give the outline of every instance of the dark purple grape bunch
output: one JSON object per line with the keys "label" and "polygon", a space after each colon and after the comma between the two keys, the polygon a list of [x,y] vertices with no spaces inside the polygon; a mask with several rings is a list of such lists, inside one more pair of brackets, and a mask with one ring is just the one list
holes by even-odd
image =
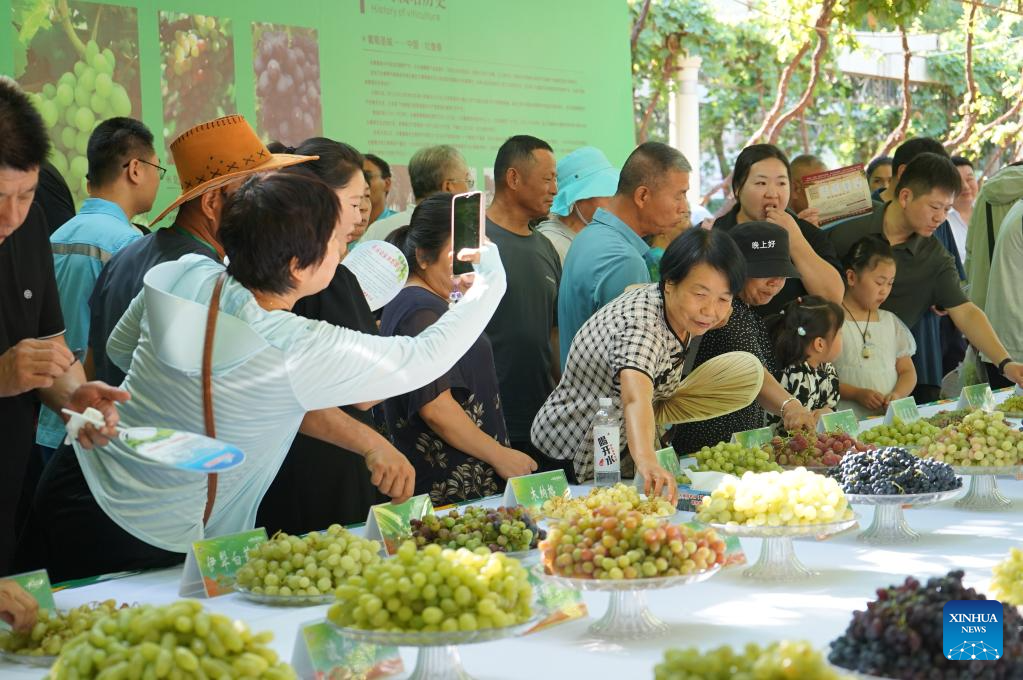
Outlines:
{"label": "dark purple grape bunch", "polygon": [[472,550],[481,547],[486,547],[493,552],[518,552],[536,548],[539,541],[546,538],[546,532],[538,527],[526,509],[521,507],[507,508],[485,508],[477,506],[468,506],[460,509],[455,509],[443,516],[431,515],[410,521],[411,537],[419,547],[435,543],[447,548],[466,548]]}
{"label": "dark purple grape bunch", "polygon": [[309,31],[294,29],[291,34],[283,30],[268,30],[263,32],[257,46],[254,64],[257,81],[257,95],[260,102],[260,122],[262,129],[268,137],[293,146],[308,138],[322,134],[322,123],[320,83],[320,66],[318,46]]}

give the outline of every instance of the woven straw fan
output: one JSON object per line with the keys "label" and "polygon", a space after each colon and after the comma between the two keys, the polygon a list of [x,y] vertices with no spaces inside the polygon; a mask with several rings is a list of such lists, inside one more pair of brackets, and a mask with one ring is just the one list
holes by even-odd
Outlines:
{"label": "woven straw fan", "polygon": [[746,352],[730,352],[712,358],[695,369],[681,384],[671,398],[653,402],[657,426],[688,422],[700,421],[731,413],[748,405],[756,398],[762,386],[764,375],[764,366],[754,355]]}

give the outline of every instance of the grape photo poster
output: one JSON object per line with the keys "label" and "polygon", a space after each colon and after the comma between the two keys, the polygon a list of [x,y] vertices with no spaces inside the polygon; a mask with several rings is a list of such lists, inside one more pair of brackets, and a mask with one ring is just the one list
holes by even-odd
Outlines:
{"label": "grape photo poster", "polygon": [[[547,1],[449,0],[439,4],[395,0],[307,0],[282,4],[276,0],[219,0],[215,3],[189,0],[0,0],[0,73],[11,75],[30,93],[54,140],[53,163],[66,179],[78,204],[87,197],[85,145],[92,130],[104,118],[117,115],[139,117],[154,133],[160,165],[167,167],[151,218],[181,193],[169,147],[174,138],[192,125],[228,114],[243,114],[263,140],[295,146],[308,137],[323,135],[379,156],[391,165],[393,184],[387,207],[401,211],[413,200],[406,164],[416,150],[438,144],[452,144],[463,154],[477,186],[483,188],[499,145],[512,134],[530,134],[547,140],[559,156],[585,145],[598,146],[614,163],[621,164],[634,146],[633,126],[627,4],[575,0]],[[565,42],[562,27],[587,16],[587,40]],[[522,49],[525,42],[545,45],[544,50]]]}

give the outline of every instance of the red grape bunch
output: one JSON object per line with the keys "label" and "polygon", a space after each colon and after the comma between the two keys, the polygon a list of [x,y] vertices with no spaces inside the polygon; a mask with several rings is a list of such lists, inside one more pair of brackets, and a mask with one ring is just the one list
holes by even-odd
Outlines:
{"label": "red grape bunch", "polygon": [[305,139],[322,134],[319,54],[316,40],[306,31],[292,29],[291,35],[282,30],[268,30],[263,33],[257,46],[254,64],[257,80],[257,93],[260,103],[260,126],[269,138],[295,146]]}
{"label": "red grape bunch", "polygon": [[870,450],[875,447],[861,443],[844,432],[839,431],[820,434],[809,430],[794,431],[787,439],[777,436],[770,442],[775,460],[781,466],[830,467],[839,463],[843,455],[851,450],[860,452]]}

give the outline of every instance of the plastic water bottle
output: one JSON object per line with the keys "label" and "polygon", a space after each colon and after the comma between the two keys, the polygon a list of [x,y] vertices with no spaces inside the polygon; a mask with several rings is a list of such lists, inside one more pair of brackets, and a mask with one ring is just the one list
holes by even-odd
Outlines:
{"label": "plastic water bottle", "polygon": [[594,419],[593,433],[594,449],[594,482],[597,487],[611,486],[621,481],[619,446],[620,442],[620,428],[617,419],[612,416],[612,400],[608,398],[599,398],[599,408]]}

